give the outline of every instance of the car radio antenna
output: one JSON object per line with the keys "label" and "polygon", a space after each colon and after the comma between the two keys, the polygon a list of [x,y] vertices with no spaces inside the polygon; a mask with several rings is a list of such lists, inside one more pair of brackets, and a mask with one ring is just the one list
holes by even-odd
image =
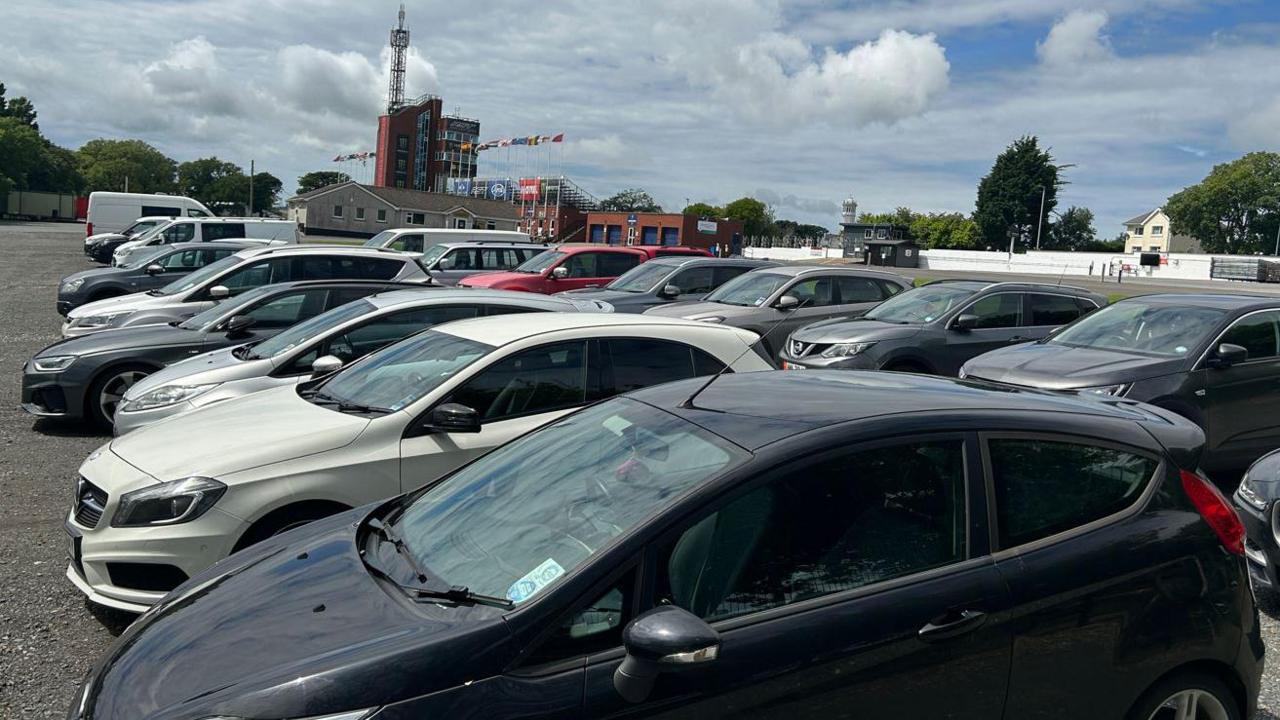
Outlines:
{"label": "car radio antenna", "polygon": [[707,409],[697,407],[694,403],[695,399],[715,382],[719,377],[727,372],[731,365],[735,364],[748,353],[754,351],[759,344],[764,342],[766,338],[786,320],[789,313],[798,310],[808,302],[808,299],[800,302],[780,318],[754,341],[730,363],[725,365],[716,373],[711,376],[706,382],[701,385],[688,397],[677,406],[682,409]]}

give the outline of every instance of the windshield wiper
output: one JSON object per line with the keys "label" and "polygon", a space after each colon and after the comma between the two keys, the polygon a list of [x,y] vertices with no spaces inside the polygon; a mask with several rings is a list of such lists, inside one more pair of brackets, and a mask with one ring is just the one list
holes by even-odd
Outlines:
{"label": "windshield wiper", "polygon": [[346,401],[324,393],[317,390],[310,394],[306,399],[326,405],[334,405],[339,412],[369,413],[388,414],[395,411],[391,409],[366,405]]}
{"label": "windshield wiper", "polygon": [[514,607],[514,603],[510,599],[474,593],[464,586],[450,586],[445,589],[426,587],[429,580],[428,573],[397,533],[379,518],[371,518],[366,521],[366,525],[383,536],[405,560],[423,587],[411,587],[396,583],[396,585],[412,595],[415,600],[443,599],[455,602],[469,602],[508,608]]}
{"label": "windshield wiper", "polygon": [[151,296],[161,296],[165,294],[159,289],[147,290],[147,294]]}

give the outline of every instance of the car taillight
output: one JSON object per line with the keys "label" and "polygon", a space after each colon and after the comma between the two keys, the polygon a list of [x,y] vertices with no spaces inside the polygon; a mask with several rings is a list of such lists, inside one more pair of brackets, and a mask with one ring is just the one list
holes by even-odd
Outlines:
{"label": "car taillight", "polygon": [[1197,510],[1217,536],[1224,547],[1233,554],[1243,555],[1244,551],[1245,529],[1229,502],[1215,486],[1199,474],[1182,470],[1180,475],[1183,488]]}
{"label": "car taillight", "polygon": [[86,237],[93,235],[93,224],[90,222],[86,224]]}

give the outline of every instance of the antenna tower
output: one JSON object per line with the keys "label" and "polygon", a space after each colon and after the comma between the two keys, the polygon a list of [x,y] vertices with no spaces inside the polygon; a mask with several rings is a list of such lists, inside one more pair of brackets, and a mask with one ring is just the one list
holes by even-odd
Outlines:
{"label": "antenna tower", "polygon": [[409,31],[405,26],[405,5],[401,3],[398,18],[398,26],[390,31],[390,43],[392,50],[388,103],[387,110],[389,114],[404,106],[405,77],[406,73],[406,57],[410,35]]}

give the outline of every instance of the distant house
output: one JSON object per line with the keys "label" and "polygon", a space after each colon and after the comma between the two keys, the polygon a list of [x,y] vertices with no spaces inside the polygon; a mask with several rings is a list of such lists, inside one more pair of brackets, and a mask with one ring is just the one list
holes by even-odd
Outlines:
{"label": "distant house", "polygon": [[370,237],[388,228],[409,227],[517,230],[520,207],[504,200],[496,200],[389,187],[376,187],[351,181],[332,185],[290,198],[287,202],[287,217],[299,224],[305,231],[313,234]]}
{"label": "distant house", "polygon": [[1133,253],[1142,252],[1152,252],[1197,253],[1202,252],[1198,240],[1189,236],[1172,234],[1170,230],[1170,218],[1160,207],[1125,221],[1126,251]]}

